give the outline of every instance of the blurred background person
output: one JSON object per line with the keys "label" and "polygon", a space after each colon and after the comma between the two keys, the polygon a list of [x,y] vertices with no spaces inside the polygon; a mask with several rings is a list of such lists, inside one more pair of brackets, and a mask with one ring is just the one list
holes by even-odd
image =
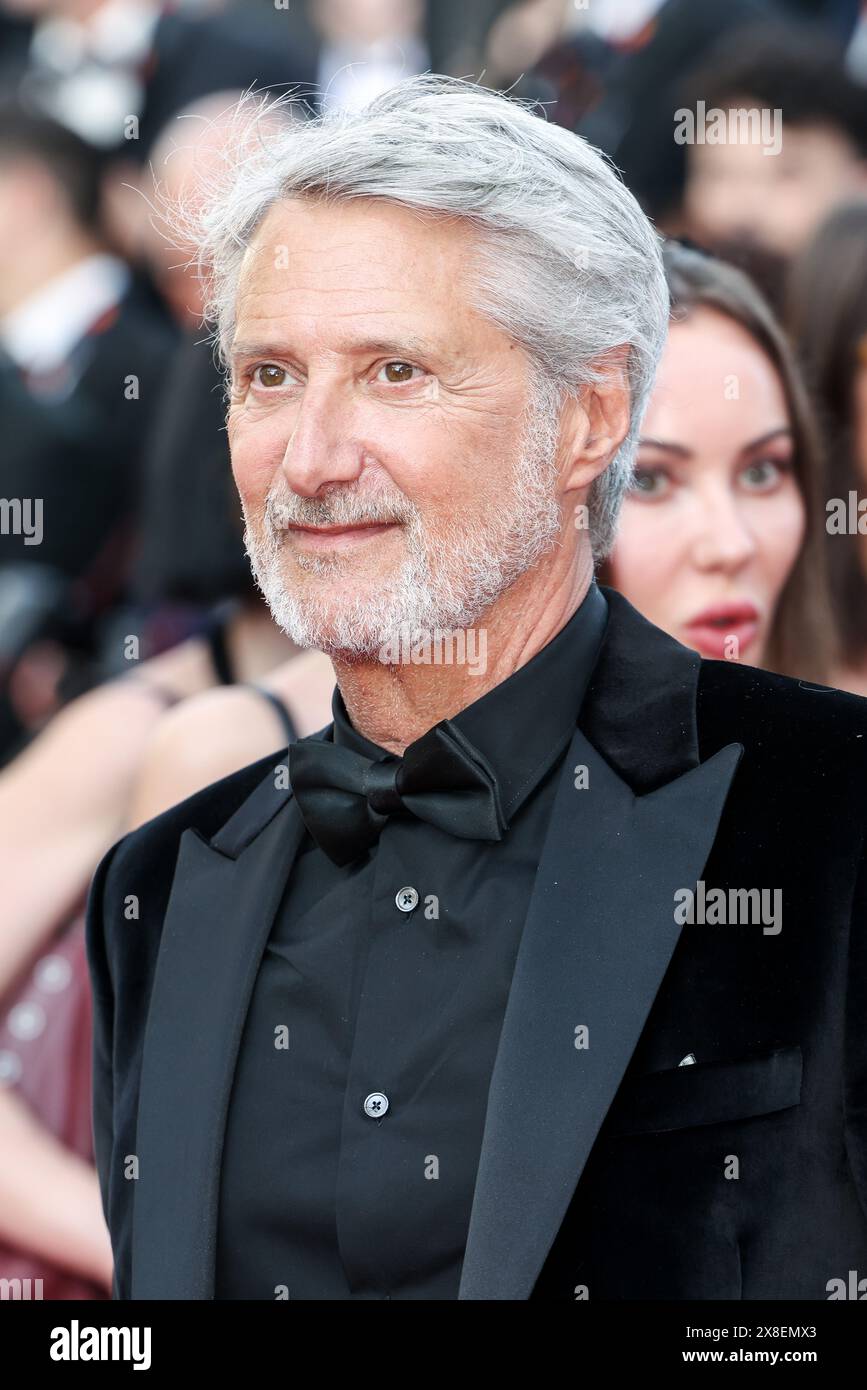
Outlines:
{"label": "blurred background person", "polygon": [[315,78],[312,52],[299,46],[297,33],[284,21],[280,35],[261,8],[190,7],[158,0],[1,0],[6,14],[29,25],[26,43],[20,38],[7,52],[3,75],[7,84],[14,83],[47,112],[101,150],[139,160],[174,113],[211,92],[233,87],[311,88]]}
{"label": "blurred background person", "polygon": [[[101,675],[113,678],[62,712],[0,775],[0,855],[7,856],[7,923],[20,917],[26,937],[32,919],[47,927],[79,904],[95,859],[120,825],[138,759],[146,739],[165,706],[219,684],[259,679],[296,650],[274,626],[256,589],[243,548],[240,506],[232,479],[225,425],[224,385],[208,343],[191,328],[202,316],[200,281],[184,250],[169,237],[155,202],[140,195],[133,200],[152,239],[143,243],[158,284],[172,287],[166,293],[185,329],[167,360],[163,391],[153,403],[137,493],[135,535],[129,538],[130,581],[122,603],[117,603],[102,627]],[[157,143],[148,177],[153,196],[156,181],[167,204],[180,199],[193,210],[201,180],[220,164],[222,150],[230,135],[233,106],[207,100],[198,104]],[[47,770],[55,763],[61,770],[51,807],[39,811]],[[65,789],[70,801],[55,812],[52,808]],[[37,861],[52,864],[49,876],[36,872]],[[12,936],[8,928],[0,950],[9,950]],[[30,819],[14,810],[29,804]],[[93,744],[97,729],[104,731],[101,743]],[[79,809],[71,824],[71,804]]]}
{"label": "blurred background person", "polygon": [[293,741],[314,732],[331,722],[331,698],[336,684],[332,665],[322,653],[312,650],[290,658],[257,681],[217,687],[184,702],[160,718],[141,757],[123,830],[133,829],[203,787]]}
{"label": "blurred background person", "polygon": [[31,693],[20,677],[17,704],[8,683],[26,647],[64,632],[70,651],[78,642],[86,652],[94,624],[121,593],[141,467],[142,441],[176,335],[167,317],[142,290],[126,263],[110,250],[101,224],[98,157],[84,141],[52,120],[14,103],[0,107],[0,404],[5,436],[0,462],[0,496],[39,505],[40,534],[31,538],[11,526],[0,533],[0,699],[0,756],[55,707],[54,688],[65,666],[57,645],[51,679]]}
{"label": "blurred background person", "polygon": [[40,495],[51,510],[38,551],[25,548],[11,536],[0,537],[0,561],[32,558],[79,577],[125,514],[135,490],[139,462],[136,442],[153,405],[175,337],[168,320],[139,291],[127,265],[108,249],[100,222],[99,169],[90,147],[55,122],[15,105],[0,107],[0,347],[3,353],[4,418],[8,426],[0,467],[5,496]]}
{"label": "blurred background person", "polygon": [[[30,547],[15,533],[0,539],[5,568],[0,570],[0,685],[8,714],[2,750],[9,758],[68,699],[123,668],[122,644],[115,633],[141,630],[142,613],[130,614],[126,586],[141,534],[151,523],[143,513],[142,469],[185,467],[191,452],[218,446],[224,463],[222,386],[212,356],[201,335],[202,307],[199,280],[185,250],[168,235],[157,204],[184,199],[193,206],[195,179],[219,168],[239,92],[213,94],[172,117],[131,182],[104,183],[98,232],[116,248],[96,261],[96,269],[131,287],[118,315],[102,312],[106,300],[94,275],[76,282],[78,314],[98,314],[98,329],[76,353],[88,369],[72,399],[41,396],[36,408],[9,371],[5,375],[9,408],[37,410],[40,427],[21,430],[0,468],[8,495],[43,498],[44,536],[41,545]],[[44,357],[70,311],[68,294],[55,305],[50,296],[37,300],[23,318],[33,349]],[[29,242],[35,275],[48,273],[55,239],[64,250],[63,220],[41,204],[30,214],[35,226]],[[149,625],[144,647],[152,655],[193,633],[202,609],[166,614],[164,602],[156,623]],[[69,147],[92,176],[85,192],[97,203],[95,154],[76,136],[43,117],[25,117],[39,131],[49,130],[64,152]],[[25,558],[35,575],[26,585],[18,574]],[[18,209],[9,213],[10,241]]]}
{"label": "blurred background person", "polygon": [[[199,304],[197,279],[188,266],[172,280],[171,299],[179,319],[189,314],[187,332],[171,361],[145,454],[132,590],[105,639],[104,667],[116,676],[69,704],[0,774],[0,874],[4,883],[0,960],[0,1276],[42,1278],[45,1298],[103,1298],[110,1287],[110,1256],[93,1166],[90,1114],[90,1000],[81,912],[91,874],[102,853],[126,828],[151,736],[168,710],[200,692],[238,682],[241,718],[221,727],[220,744],[207,751],[197,736],[198,760],[182,755],[158,788],[152,775],[144,784],[152,814],[213,779],[328,723],[334,671],[321,653],[306,653],[295,668],[296,647],[275,627],[254,583],[242,542],[241,508],[233,484],[225,434],[223,388],[208,345],[189,330]],[[171,169],[171,193],[195,200],[195,181],[221,153],[207,109],[199,106],[183,129],[189,145],[167,143],[154,153]],[[281,673],[274,689],[259,686],[276,667]],[[159,219],[149,207],[156,234]]]}
{"label": "blurred background person", "polygon": [[319,0],[311,12],[323,41],[317,69],[317,86],[324,108],[359,109],[402,78],[428,70],[430,58],[424,36],[425,0]]}
{"label": "blurred background person", "polygon": [[805,389],[783,332],[756,288],[741,271],[690,247],[668,243],[664,255],[673,309],[668,340],[642,430],[633,483],[624,501],[615,547],[599,578],[620,590],[645,617],[709,659],[732,659],[821,683],[828,682],[834,655],[833,628],[824,572],[824,518],[819,444]]}
{"label": "blurred background person", "polygon": [[677,85],[724,34],[733,34],[748,25],[765,20],[773,0],[729,0],[725,6],[696,5],[692,0],[600,0],[581,8],[566,0],[524,0],[511,6],[492,29],[486,54],[487,80],[494,85],[515,86],[516,94],[546,101],[550,117],[585,137],[612,158],[648,213],[657,220],[672,216],[680,201],[683,178],[683,152],[673,142],[673,111],[678,106]]}
{"label": "blurred background person", "polygon": [[705,67],[684,82],[684,107],[695,108],[701,99],[706,109],[762,111],[773,117],[775,144],[768,146],[763,139],[729,138],[721,143],[695,142],[686,145],[686,171],[681,222],[685,233],[755,270],[779,307],[787,262],[803,248],[821,222],[839,203],[867,193],[867,89],[847,73],[843,52],[832,36],[805,29],[772,27],[726,37],[712,52]]}
{"label": "blurred background person", "polygon": [[[723,6],[694,4],[694,0],[599,0],[583,8],[551,0],[526,0],[509,8],[491,29],[486,60],[488,82],[513,87],[516,94],[545,101],[549,117],[578,132],[609,155],[649,215],[664,232],[691,235],[762,276],[763,287],[776,295],[781,287],[783,260],[833,202],[851,195],[863,175],[865,91],[857,63],[848,61],[859,25],[860,0],[730,0]],[[770,157],[753,143],[679,143],[674,137],[677,112],[702,100],[707,109],[752,106],[781,110],[785,134],[781,154]]]}
{"label": "blurred background person", "polygon": [[[792,266],[788,308],[789,325],[814,397],[828,457],[824,499],[824,539],[835,615],[841,629],[841,657],[833,673],[833,684],[867,697],[867,393],[867,200],[858,200],[835,209]],[[844,506],[848,520],[844,530],[829,524],[828,502],[835,500]],[[851,512],[851,495],[863,510]]]}
{"label": "blurred background person", "polygon": [[[237,88],[211,93],[175,113],[157,135],[140,168],[115,170],[104,186],[106,217],[113,237],[127,259],[142,270],[179,331],[177,360],[183,361],[192,343],[202,343],[204,306],[198,269],[191,261],[189,248],[179,243],[163,213],[182,204],[192,216],[201,190],[210,178],[219,177],[227,145],[232,139],[242,94]],[[211,375],[202,392],[191,391],[188,382],[183,393],[187,396],[209,393],[220,380],[207,345],[196,358],[211,358]],[[264,132],[271,124],[294,120],[293,108],[281,108],[261,123]],[[261,99],[250,96],[244,104]]]}

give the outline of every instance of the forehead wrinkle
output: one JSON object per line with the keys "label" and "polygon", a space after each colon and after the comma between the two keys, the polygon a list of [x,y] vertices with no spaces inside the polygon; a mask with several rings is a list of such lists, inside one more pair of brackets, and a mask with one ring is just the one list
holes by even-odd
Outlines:
{"label": "forehead wrinkle", "polygon": [[[408,355],[414,351],[455,365],[471,351],[500,355],[510,345],[502,341],[502,332],[459,292],[460,266],[440,250],[436,257],[437,267],[432,275],[430,252],[425,247],[411,258],[425,267],[424,279],[408,270],[410,257],[401,266],[359,265],[357,260],[339,268],[371,276],[365,284],[334,282],[338,275],[329,261],[321,275],[306,264],[295,281],[299,266],[278,269],[266,252],[281,244],[277,235],[256,249],[266,254],[244,268],[238,294],[234,341],[263,342],[272,335],[267,325],[275,324],[273,348],[285,340],[288,346],[296,333],[309,333],[323,343],[322,351],[353,352],[353,343],[324,343],[332,330],[351,320],[361,336],[381,341],[395,335],[394,347]],[[311,255],[329,255],[329,247],[311,249]]]}
{"label": "forehead wrinkle", "polygon": [[320,319],[336,322],[347,320],[369,321],[373,324],[410,316],[434,327],[447,319],[452,331],[459,316],[448,299],[441,303],[438,297],[409,291],[399,285],[355,287],[308,285],[289,285],[279,286],[253,283],[241,288],[237,300],[236,322],[297,322]]}
{"label": "forehead wrinkle", "polygon": [[[428,246],[413,248],[400,242],[382,247],[381,263],[371,262],[371,245],[363,238],[336,248],[330,244],[309,246],[296,253],[288,242],[275,238],[247,251],[255,254],[242,266],[239,287],[239,296],[245,292],[296,294],[312,293],[326,297],[350,294],[399,295],[405,297],[414,293],[424,302],[428,302],[432,283],[438,279],[443,297],[452,298],[461,272],[461,263],[456,263],[454,250]],[[289,265],[278,269],[274,262],[274,250],[284,246],[289,253]],[[346,261],[335,261],[335,251],[345,251]],[[375,277],[365,283],[357,283],[359,274]]]}
{"label": "forehead wrinkle", "polygon": [[270,262],[275,248],[284,248],[293,259],[326,259],[329,265],[357,268],[361,257],[368,261],[378,260],[391,267],[398,258],[403,266],[420,261],[427,263],[435,259],[441,262],[463,261],[465,249],[460,238],[450,237],[444,241],[439,235],[422,238],[420,244],[415,245],[395,233],[395,226],[386,224],[382,229],[380,240],[372,242],[365,227],[344,241],[329,240],[327,231],[314,240],[306,240],[294,245],[291,234],[281,237],[275,229],[267,238],[252,241],[246,249],[244,259],[248,266]]}
{"label": "forehead wrinkle", "polygon": [[[429,293],[425,294],[420,290],[414,295],[401,285],[379,286],[324,286],[320,284],[292,284],[280,286],[250,285],[247,289],[242,288],[238,297],[240,303],[244,300],[276,298],[284,299],[288,296],[291,302],[303,294],[325,299],[336,297],[346,299],[377,295],[377,301],[399,300],[402,304],[408,301],[429,308],[433,301]],[[367,310],[348,308],[343,312],[346,316],[361,312],[374,313],[378,310],[373,307]],[[383,312],[400,312],[393,308],[384,308]]]}
{"label": "forehead wrinkle", "polygon": [[[425,351],[441,350],[434,340],[421,334],[414,322],[401,322],[402,315],[399,309],[385,309],[363,314],[351,309],[328,313],[327,323],[342,323],[349,321],[358,327],[356,332],[345,340],[350,346],[369,341],[384,342],[390,335]],[[285,313],[273,314],[251,312],[238,314],[235,341],[254,340],[247,330],[249,324],[258,342],[270,336],[279,339],[288,335],[296,325],[309,323],[317,326],[324,315],[291,310]],[[386,326],[387,320],[399,320],[394,327]],[[277,326],[275,330],[268,330],[269,323]]]}
{"label": "forehead wrinkle", "polygon": [[[291,258],[286,266],[278,267],[270,257],[241,269],[240,285],[276,282],[295,290],[327,290],[340,292],[350,289],[378,292],[409,292],[413,290],[423,291],[437,275],[430,256],[420,256],[413,258],[418,264],[372,264],[368,255],[337,265],[321,252],[319,265],[303,266]],[[451,291],[457,277],[455,271],[444,266],[440,282],[447,291]],[[419,272],[419,264],[424,273],[424,283],[415,278]],[[360,275],[376,277],[366,283],[360,283]],[[346,274],[346,280],[337,279]]]}
{"label": "forehead wrinkle", "polygon": [[[461,328],[460,316],[452,313],[432,314],[429,299],[423,303],[424,315],[422,320],[404,305],[359,311],[350,307],[344,310],[302,310],[295,304],[280,312],[264,312],[248,301],[270,297],[260,292],[246,297],[247,302],[240,305],[235,327],[233,356],[240,356],[245,347],[270,345],[270,351],[278,352],[281,344],[291,351],[294,335],[308,333],[321,341],[323,351],[347,354],[360,351],[368,344],[384,351],[399,350],[434,358],[446,365],[463,360],[470,347]],[[508,349],[508,343],[499,341],[500,331],[475,314],[482,336],[476,349],[489,352],[495,347],[497,355]],[[352,335],[339,334],[334,342],[324,343],[330,331],[348,322],[353,324]]]}

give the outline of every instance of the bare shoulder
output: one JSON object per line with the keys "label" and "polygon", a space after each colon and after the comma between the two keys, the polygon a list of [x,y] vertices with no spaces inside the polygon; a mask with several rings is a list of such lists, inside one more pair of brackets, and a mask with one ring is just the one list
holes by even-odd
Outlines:
{"label": "bare shoulder", "polygon": [[215,688],[185,701],[162,716],[146,747],[131,802],[128,825],[137,826],[216,781],[284,746],[285,739],[274,709],[256,691],[241,685]]}
{"label": "bare shoulder", "polygon": [[284,663],[262,681],[262,685],[278,696],[290,712],[300,737],[316,732],[331,722],[331,705],[335,682],[334,668],[329,658],[319,651],[306,651]]}
{"label": "bare shoulder", "polygon": [[[216,687],[182,702],[162,716],[146,747],[130,808],[129,826],[137,826],[207,786],[285,746],[285,733],[277,712],[258,690],[244,685]],[[291,658],[267,676],[261,683],[284,702],[301,737],[322,729],[331,720],[331,701],[335,680],[331,661],[315,650]]]}

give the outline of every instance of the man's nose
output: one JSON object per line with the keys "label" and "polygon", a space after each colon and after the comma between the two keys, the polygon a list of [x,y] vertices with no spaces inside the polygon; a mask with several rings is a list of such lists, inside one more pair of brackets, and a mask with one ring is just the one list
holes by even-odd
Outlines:
{"label": "man's nose", "polygon": [[322,384],[315,386],[308,384],[295,417],[294,426],[286,445],[281,465],[286,480],[297,495],[313,497],[324,486],[331,483],[353,481],[360,474],[364,453],[353,428],[354,415],[351,401],[337,385]]}
{"label": "man's nose", "polygon": [[753,558],[757,548],[755,535],[737,501],[729,491],[713,493],[701,499],[693,550],[694,559],[700,569],[735,572]]}

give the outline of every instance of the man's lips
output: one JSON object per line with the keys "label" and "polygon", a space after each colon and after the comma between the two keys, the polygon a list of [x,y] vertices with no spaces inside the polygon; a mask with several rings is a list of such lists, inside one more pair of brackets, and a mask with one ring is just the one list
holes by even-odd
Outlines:
{"label": "man's lips", "polygon": [[350,549],[394,528],[401,523],[391,522],[381,523],[360,523],[352,525],[340,525],[320,527],[291,524],[286,527],[286,532],[300,549],[309,550],[323,550]]}
{"label": "man's lips", "polygon": [[[714,658],[733,657],[737,660],[753,642],[758,632],[760,614],[758,610],[751,602],[733,602],[709,606],[698,614],[684,626],[691,643],[705,654]],[[737,651],[730,651],[729,641],[733,636],[737,642]]]}

